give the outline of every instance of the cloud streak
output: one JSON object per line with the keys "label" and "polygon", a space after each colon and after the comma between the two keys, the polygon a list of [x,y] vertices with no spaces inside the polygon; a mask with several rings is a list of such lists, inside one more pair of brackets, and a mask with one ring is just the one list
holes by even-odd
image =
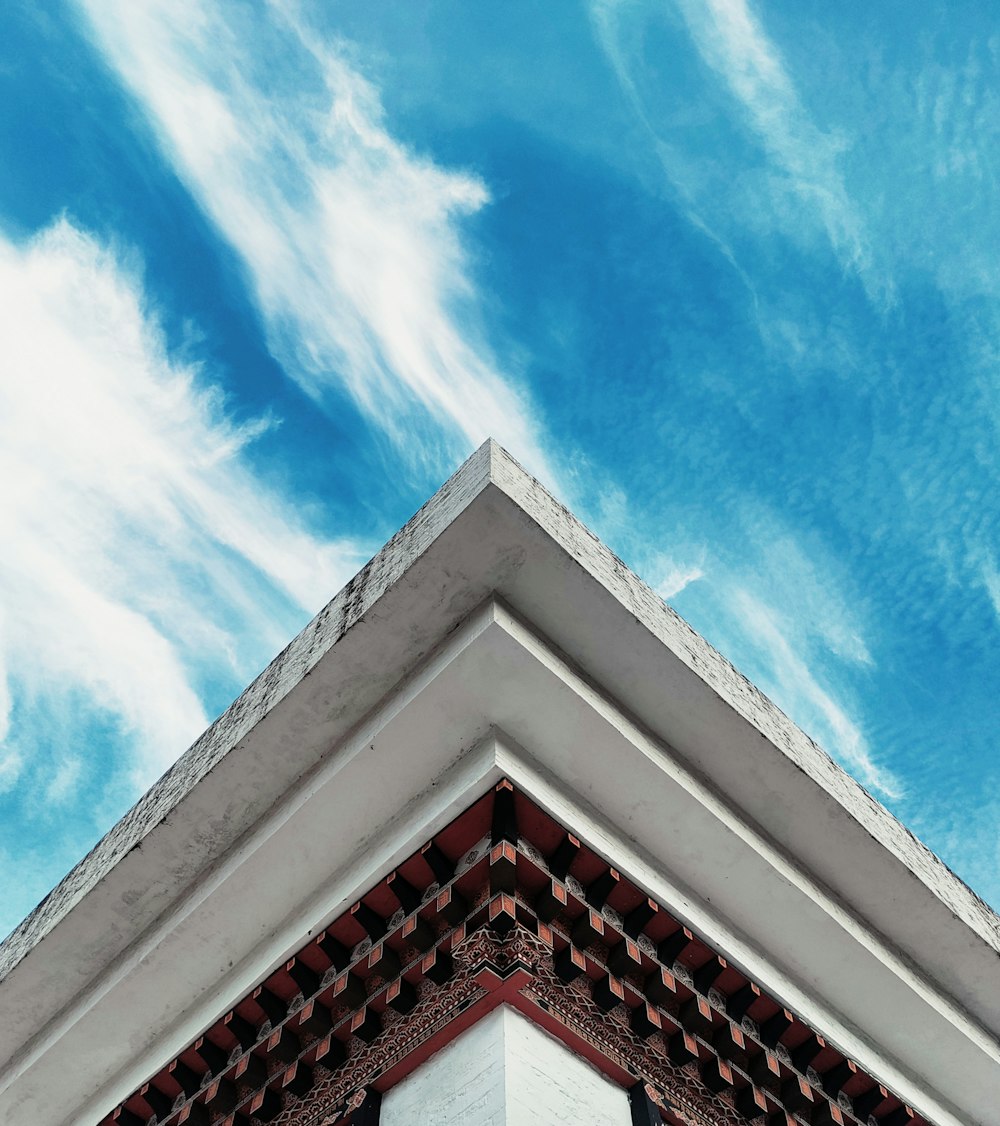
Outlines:
{"label": "cloud streak", "polygon": [[[811,118],[778,50],[745,0],[676,0],[675,6],[703,63],[722,81],[739,109],[742,121],[766,152],[776,175],[771,184],[773,220],[784,226],[786,233],[797,240],[799,215],[782,205],[781,194],[792,193],[819,224],[844,269],[859,276],[870,298],[882,307],[893,302],[891,282],[875,264],[864,219],[849,193],[839,164],[847,140],[823,131]],[[729,246],[702,212],[714,209],[694,185],[705,176],[694,169],[691,158],[670,141],[669,121],[678,107],[665,98],[651,100],[641,72],[646,68],[634,45],[642,39],[635,24],[661,18],[666,8],[639,0],[592,0],[591,13],[597,36],[623,90],[654,139],[656,151],[668,175],[694,211],[695,223],[715,240],[734,266],[738,266]]]}
{"label": "cloud streak", "polygon": [[[0,493],[0,585],[4,592],[0,656],[0,790],[31,774],[29,791],[59,802],[71,794],[83,767],[100,758],[104,775],[116,740],[108,729],[106,745],[86,749],[79,743],[85,717],[97,717],[131,748],[124,767],[134,788],[147,785],[207,723],[201,691],[212,679],[239,683],[295,623],[316,610],[352,571],[359,555],[350,545],[322,543],[290,515],[285,500],[255,475],[243,449],[259,428],[232,424],[196,369],[173,363],[135,275],[115,253],[62,219],[23,246],[0,237],[0,471],[5,487]],[[66,737],[43,751],[39,739],[61,729]],[[25,719],[41,710],[47,721],[36,733]]]}
{"label": "cloud streak", "polygon": [[446,170],[407,149],[389,134],[376,90],[348,60],[347,47],[325,44],[297,20],[293,8],[273,2],[264,9],[211,5],[195,0],[154,0],[143,4],[81,0],[97,45],[140,102],[175,169],[218,230],[240,255],[265,323],[271,349],[290,377],[331,412],[344,389],[410,461],[438,471],[492,433],[541,475],[552,476],[525,401],[499,368],[486,340],[463,223],[489,201],[485,185],[472,174]]}
{"label": "cloud streak", "polygon": [[814,670],[821,666],[816,653],[808,663],[800,654],[808,649],[799,636],[793,642],[788,639],[796,634],[777,612],[746,590],[738,588],[732,592],[731,607],[752,644],[765,656],[772,693],[785,709],[799,717],[799,722],[820,732],[824,742],[861,782],[890,798],[897,799],[902,796],[902,786],[893,775],[875,762],[862,731],[848,713],[821,684]]}
{"label": "cloud streak", "polygon": [[862,627],[863,609],[843,594],[836,564],[817,539],[792,532],[782,519],[762,504],[745,502],[739,523],[739,555],[724,554],[722,536],[713,549],[688,547],[684,556],[698,561],[698,566],[676,567],[667,574],[660,589],[661,596],[677,599],[676,607],[758,683],[793,720],[805,729],[863,784],[892,800],[904,797],[905,785],[871,748],[862,722],[855,718],[848,683],[853,676],[869,677],[876,666]]}

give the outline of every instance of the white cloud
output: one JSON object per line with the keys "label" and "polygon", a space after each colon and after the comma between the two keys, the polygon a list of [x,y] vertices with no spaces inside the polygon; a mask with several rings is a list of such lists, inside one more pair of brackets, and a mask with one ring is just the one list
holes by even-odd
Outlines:
{"label": "white cloud", "polygon": [[705,574],[701,566],[688,566],[669,563],[664,565],[666,568],[655,588],[660,597],[668,602],[677,596],[693,583],[704,578]]}
{"label": "white cloud", "polygon": [[[742,112],[743,120],[766,151],[776,175],[767,189],[772,195],[772,216],[795,238],[798,216],[782,204],[781,194],[789,191],[802,202],[820,226],[845,269],[857,273],[871,298],[881,304],[892,302],[891,281],[874,264],[864,218],[849,194],[839,163],[847,143],[844,138],[823,131],[812,120],[775,44],[771,41],[746,0],[677,0],[676,4],[701,59],[724,82]],[[699,210],[714,212],[714,206],[695,185],[704,178],[678,148],[670,143],[668,121],[677,113],[677,106],[650,102],[636,74],[646,67],[636,47],[642,40],[628,24],[663,15],[664,6],[639,0],[592,0],[591,11],[597,36],[627,96],[655,140],[655,149],[666,171],[693,211],[693,219],[718,245],[749,284],[725,240]],[[750,208],[759,212],[759,203],[748,199]]]}
{"label": "white cloud", "polygon": [[841,561],[824,548],[821,539],[803,529],[795,533],[783,518],[765,505],[747,500],[726,532],[735,537],[739,552],[724,548],[725,537],[720,534],[714,549],[678,538],[673,554],[687,561],[682,567],[664,556],[658,568],[662,576],[657,589],[663,598],[675,598],[682,613],[775,701],[795,721],[862,783],[889,798],[903,797],[904,785],[882,762],[883,756],[869,745],[863,720],[858,718],[853,689],[869,681],[876,664],[866,637],[869,615]]}
{"label": "white cloud", "polygon": [[[286,502],[256,477],[241,451],[254,427],[242,431],[224,418],[218,396],[200,388],[199,372],[171,362],[155,320],[144,307],[140,283],[113,253],[63,219],[22,247],[0,237],[0,519],[3,614],[0,635],[0,756],[0,786],[30,768],[36,772],[46,739],[49,777],[32,776],[32,788],[62,801],[77,783],[81,759],[92,761],[110,749],[77,745],[87,718],[100,713],[131,749],[133,785],[147,785],[206,724],[198,682],[226,670],[240,681],[307,611],[315,611],[352,571],[358,554],[346,546],[320,543],[289,514]],[[20,707],[25,715],[45,714],[44,731],[17,724]]]}
{"label": "white cloud", "polygon": [[981,581],[996,615],[1000,620],[1000,573],[991,559],[981,566]]}
{"label": "white cloud", "polygon": [[406,148],[389,134],[376,90],[347,60],[347,48],[326,45],[298,22],[290,6],[273,3],[263,11],[191,0],[81,0],[100,48],[138,98],[179,174],[214,224],[241,256],[268,329],[269,345],[290,376],[320,402],[332,408],[331,390],[344,387],[412,462],[426,461],[437,471],[491,433],[548,480],[552,478],[525,403],[500,370],[485,341],[462,222],[488,202],[487,188],[473,174],[444,170]]}
{"label": "white cloud", "polygon": [[865,784],[892,798],[902,797],[901,785],[891,773],[875,762],[860,727],[822,684],[813,670],[820,668],[819,654],[813,651],[808,662],[801,654],[811,652],[801,630],[746,590],[737,588],[730,593],[730,608],[739,623],[740,632],[763,657],[768,671],[767,679],[778,703],[808,729]]}

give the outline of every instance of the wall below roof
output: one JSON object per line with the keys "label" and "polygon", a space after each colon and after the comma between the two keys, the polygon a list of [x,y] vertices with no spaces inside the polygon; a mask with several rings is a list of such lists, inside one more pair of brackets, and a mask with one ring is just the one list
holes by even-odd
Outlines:
{"label": "wall below roof", "polygon": [[540,1122],[550,1126],[627,1126],[631,1119],[627,1093],[529,1020],[506,1006],[500,1006],[446,1047],[384,1096],[379,1126],[526,1126]]}

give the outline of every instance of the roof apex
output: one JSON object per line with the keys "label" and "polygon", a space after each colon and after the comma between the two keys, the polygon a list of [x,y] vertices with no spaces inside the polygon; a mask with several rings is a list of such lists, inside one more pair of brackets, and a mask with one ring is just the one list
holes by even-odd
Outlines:
{"label": "roof apex", "polygon": [[[0,946],[0,1005],[13,1017],[0,1032],[0,1082],[29,1068],[56,1035],[55,1026],[73,1006],[85,1007],[91,983],[105,980],[122,952],[135,949],[289,792],[337,754],[377,707],[434,662],[436,653],[464,630],[471,636],[492,628],[478,609],[498,598],[529,626],[517,635],[563,660],[660,743],[671,756],[779,855],[791,858],[850,920],[857,920],[876,955],[934,1007],[948,1009],[980,1051],[997,1056],[1000,1015],[1000,918],[669,607],[496,443],[488,440],[301,632]],[[582,792],[590,766],[581,758]]]}

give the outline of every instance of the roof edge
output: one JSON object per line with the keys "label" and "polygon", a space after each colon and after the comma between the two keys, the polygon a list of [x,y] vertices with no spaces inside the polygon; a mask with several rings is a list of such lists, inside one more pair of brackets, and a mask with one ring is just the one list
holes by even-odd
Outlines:
{"label": "roof edge", "polygon": [[924,886],[989,947],[1000,953],[1000,917],[892,814],[655,593],[587,527],[495,441],[489,438],[305,627],[0,945],[1,982],[105,875],[153,830],[215,766],[293,689],[483,491],[492,486],[502,493],[714,693],[721,703],[763,735],[917,877]]}
{"label": "roof edge", "polygon": [[491,440],[482,449],[490,448],[490,479],[621,603],[648,631],[712,689],[718,698],[777,747],[916,876],[941,901],[988,945],[1000,954],[1000,915],[941,859],[728,660],[643,581],[609,547],[499,445]]}
{"label": "roof edge", "polygon": [[313,618],[70,871],[0,944],[0,983],[105,876],[162,821],[317,664],[385,592],[492,481],[497,471],[509,478],[508,463],[527,475],[493,439],[487,439]]}

